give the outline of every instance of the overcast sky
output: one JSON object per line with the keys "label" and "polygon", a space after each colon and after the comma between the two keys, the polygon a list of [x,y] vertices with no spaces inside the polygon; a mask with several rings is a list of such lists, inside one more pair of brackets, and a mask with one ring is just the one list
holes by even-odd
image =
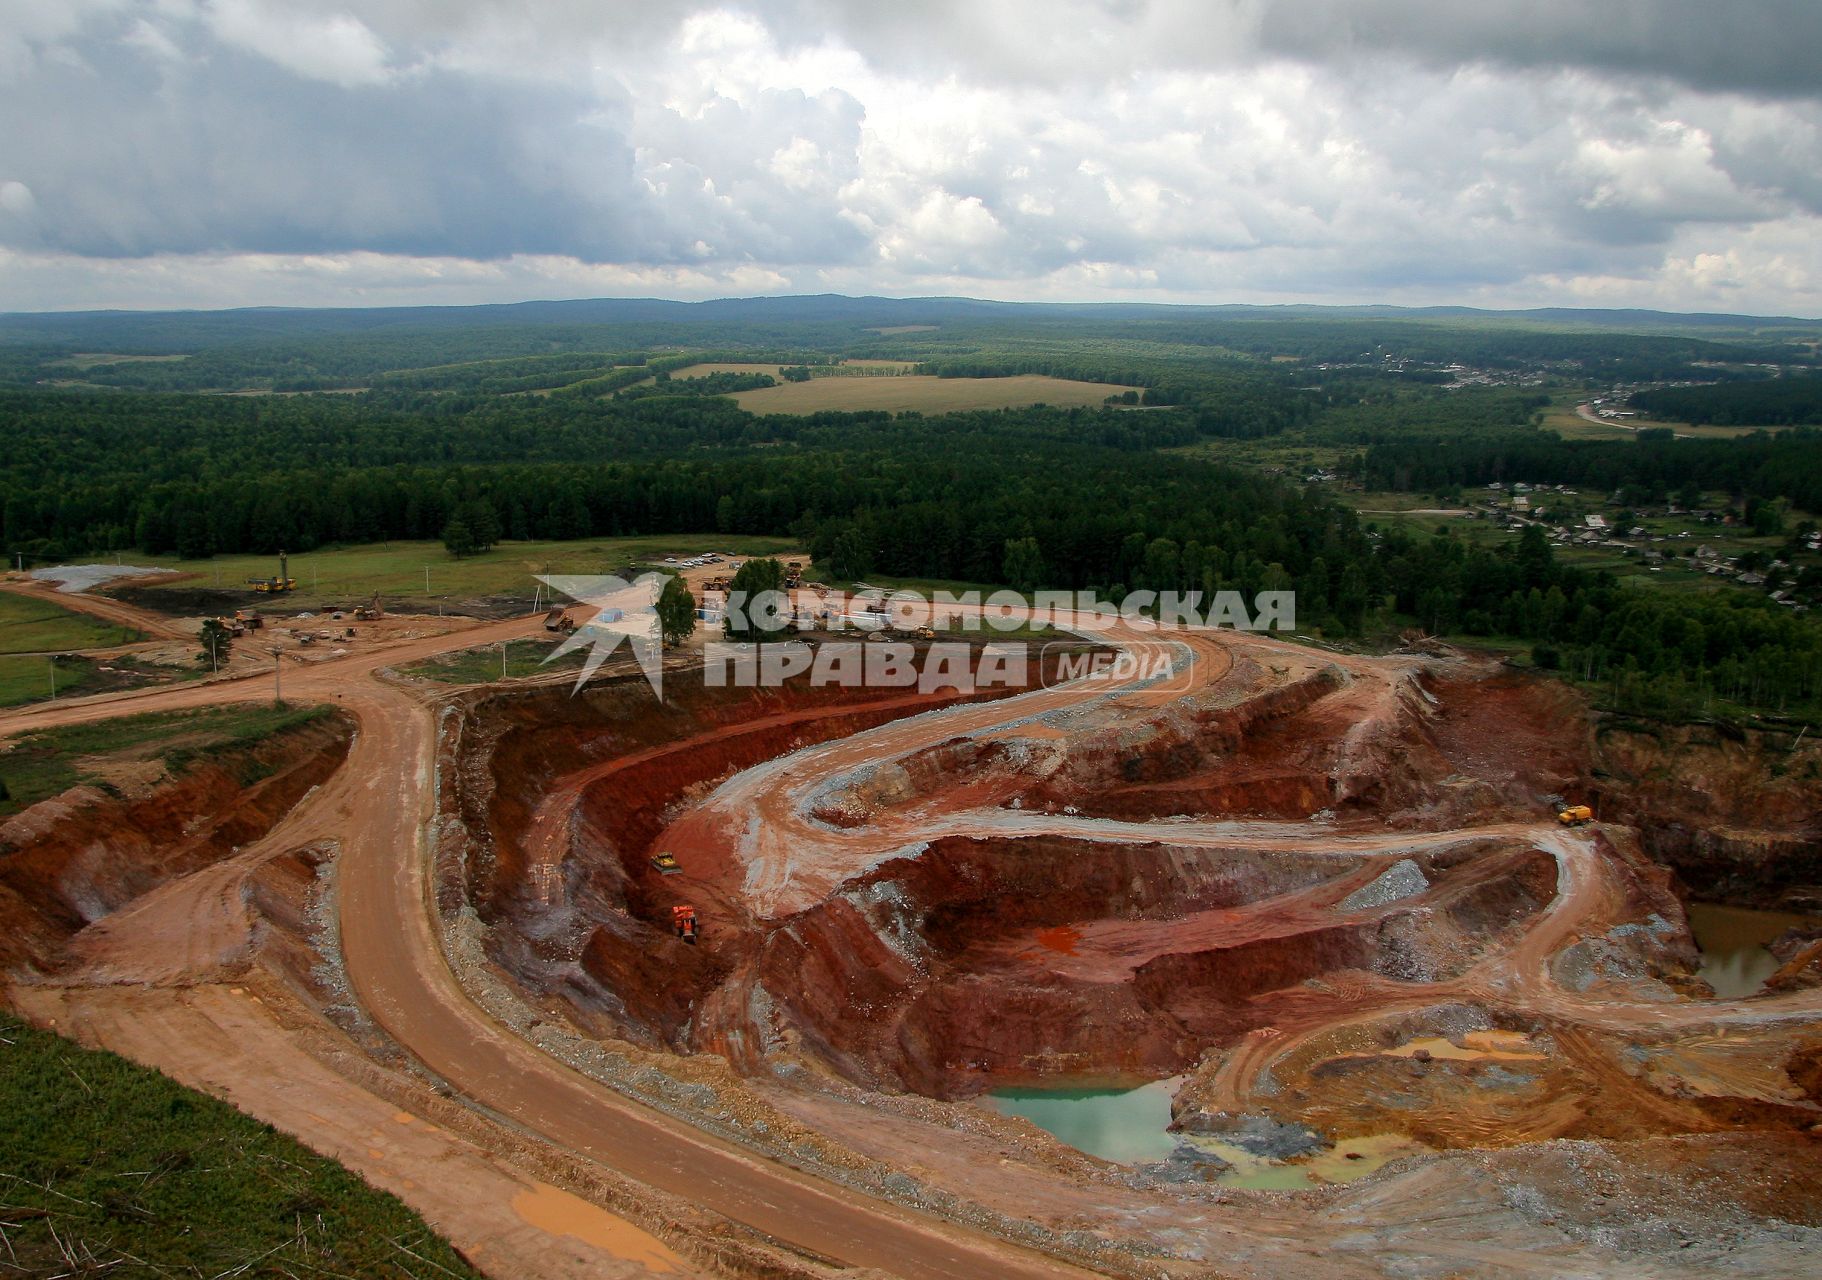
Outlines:
{"label": "overcast sky", "polygon": [[1619,306],[1822,315],[1822,1],[1796,0],[763,0],[740,4],[555,0],[0,0],[0,311],[104,307],[441,303],[631,295],[687,298],[823,291],[1027,299]]}

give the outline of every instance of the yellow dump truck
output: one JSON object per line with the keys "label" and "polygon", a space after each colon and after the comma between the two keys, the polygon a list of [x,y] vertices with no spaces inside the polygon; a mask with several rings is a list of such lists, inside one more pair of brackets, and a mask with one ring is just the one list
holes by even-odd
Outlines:
{"label": "yellow dump truck", "polygon": [[1594,816],[1591,807],[1584,805],[1565,807],[1557,815],[1560,823],[1565,826],[1578,826],[1592,821]]}

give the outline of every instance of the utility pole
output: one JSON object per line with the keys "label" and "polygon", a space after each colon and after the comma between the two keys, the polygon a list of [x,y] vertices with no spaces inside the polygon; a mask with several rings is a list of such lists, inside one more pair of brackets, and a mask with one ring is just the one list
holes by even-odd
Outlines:
{"label": "utility pole", "polygon": [[51,700],[55,700],[57,695],[55,675],[55,656],[51,655],[48,659],[49,670],[50,696]]}
{"label": "utility pole", "polygon": [[275,660],[275,704],[282,705],[282,649],[275,646],[270,650]]}
{"label": "utility pole", "polygon": [[427,597],[431,591],[430,574],[430,565],[425,565],[425,593]]}
{"label": "utility pole", "polygon": [[502,681],[507,680],[507,642],[503,640],[501,643],[501,677]]}

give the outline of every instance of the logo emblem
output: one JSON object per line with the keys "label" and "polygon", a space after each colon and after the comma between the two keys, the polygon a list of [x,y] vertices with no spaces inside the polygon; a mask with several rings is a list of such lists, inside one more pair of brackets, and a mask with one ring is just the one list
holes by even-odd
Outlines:
{"label": "logo emblem", "polygon": [[594,615],[568,635],[544,660],[545,664],[575,652],[588,651],[571,695],[579,692],[624,641],[657,697],[662,700],[662,636],[656,604],[665,580],[663,575],[650,571],[630,582],[615,575],[594,576],[540,575],[539,580],[553,590],[595,609]]}

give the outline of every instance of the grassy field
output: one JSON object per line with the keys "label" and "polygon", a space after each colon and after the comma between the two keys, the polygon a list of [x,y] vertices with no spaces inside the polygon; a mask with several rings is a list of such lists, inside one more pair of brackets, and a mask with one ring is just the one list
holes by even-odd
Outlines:
{"label": "grassy field", "polygon": [[214,754],[255,743],[334,713],[326,707],[298,708],[257,705],[137,715],[90,724],[71,725],[24,735],[0,746],[0,777],[10,798],[0,801],[0,815],[23,808],[82,783],[101,780],[108,761],[161,762],[173,775]]}
{"label": "grassy field", "polygon": [[[147,685],[197,679],[209,673],[200,662],[193,670],[157,665],[131,657],[102,660],[80,656],[58,656],[54,661],[56,697],[83,695],[143,687]],[[10,707],[51,698],[53,659],[46,655],[0,655],[0,707]]]}
{"label": "grassy field", "polygon": [[182,361],[191,358],[185,354],[134,354],[89,352],[85,353],[75,353],[67,357],[47,363],[47,367],[69,367],[82,370],[109,365],[132,363],[153,363]]}
{"label": "grassy field", "polygon": [[999,378],[941,378],[919,375],[879,377],[825,377],[737,394],[734,398],[742,408],[756,414],[812,414],[820,411],[873,411],[942,413],[966,410],[1008,408],[1042,404],[1060,407],[1100,406],[1108,396],[1124,393],[1132,388],[1030,375]]}
{"label": "grassy field", "polygon": [[[49,697],[52,691],[52,667],[50,658],[42,656],[0,656],[0,707],[13,706]],[[88,686],[92,684],[92,665],[85,663],[79,665],[59,664],[55,674],[57,692],[71,694],[90,691]]]}
{"label": "grassy field", "polygon": [[[457,560],[438,542],[400,542],[345,547],[291,555],[290,572],[299,589],[285,597],[271,597],[244,589],[247,605],[297,612],[328,603],[356,603],[379,591],[384,601],[403,597],[415,602],[444,598],[454,601],[491,596],[510,596],[530,602],[539,574],[595,575],[622,572],[631,563],[717,551],[741,557],[779,553],[793,548],[789,539],[727,535],[710,533],[562,542],[508,542],[480,555]],[[278,564],[274,556],[219,556],[206,561],[135,557],[138,562],[183,571],[189,578],[147,588],[148,592],[216,587],[241,589],[247,577],[275,575]]]}
{"label": "grassy field", "polygon": [[48,599],[23,596],[7,591],[0,593],[0,655],[57,653],[133,643],[145,637],[131,628],[113,625],[66,608]]}
{"label": "grassy field", "polygon": [[242,1277],[367,1276],[468,1279],[478,1275],[410,1209],[342,1167],[237,1110],[110,1053],[86,1050],[0,1013],[0,1198],[5,1247],[0,1272],[13,1275]]}
{"label": "grassy field", "polygon": [[478,684],[579,669],[585,660],[587,651],[580,650],[546,662],[560,641],[528,639],[507,642],[503,678],[501,646],[496,644],[449,653],[415,663],[401,669],[402,674],[443,683],[463,685]]}

